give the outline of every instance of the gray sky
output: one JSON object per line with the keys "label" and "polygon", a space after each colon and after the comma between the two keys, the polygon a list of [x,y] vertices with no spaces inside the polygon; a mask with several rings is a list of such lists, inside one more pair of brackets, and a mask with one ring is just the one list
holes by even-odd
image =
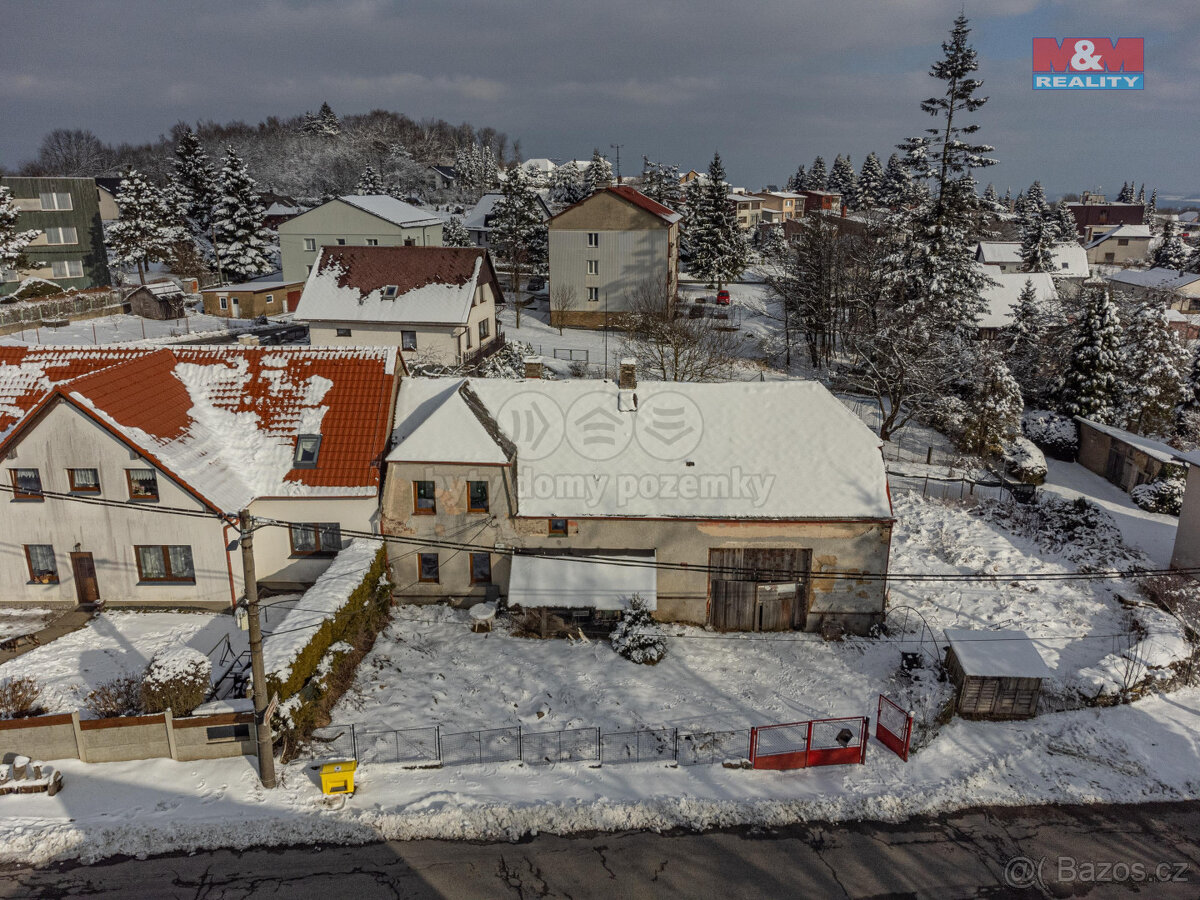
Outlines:
{"label": "gray sky", "polygon": [[[0,0],[0,162],[11,168],[32,155],[45,132],[56,127],[87,127],[109,142],[149,140],[176,122],[293,115],[328,101],[340,115],[377,108],[496,127],[521,140],[524,156],[582,157],[620,142],[623,172],[639,171],[642,155],[701,169],[719,148],[733,184],[754,188],[786,179],[799,163],[849,152],[857,169],[870,149],[885,159],[897,141],[931,124],[917,104],[936,88],[927,74],[962,0],[769,0],[665,2],[661,0],[312,0],[206,0],[186,3],[169,0]],[[1200,3],[1195,0],[965,0],[989,101],[976,118],[1001,163],[978,178],[1015,191],[1039,176],[1052,194],[1098,187],[1114,190],[1129,177],[1168,194],[1200,195],[1197,149],[1200,145]],[[1031,89],[1031,38],[1095,36],[1145,36],[1146,90],[1139,92],[1036,92]]]}

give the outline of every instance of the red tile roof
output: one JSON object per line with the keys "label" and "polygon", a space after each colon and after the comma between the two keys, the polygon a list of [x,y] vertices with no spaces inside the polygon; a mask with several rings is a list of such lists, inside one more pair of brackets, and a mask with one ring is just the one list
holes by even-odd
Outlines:
{"label": "red tile roof", "polygon": [[631,187],[625,186],[608,187],[606,190],[616,194],[627,201],[661,218],[675,221],[678,215],[676,212]]}
{"label": "red tile roof", "polygon": [[320,270],[339,269],[338,287],[352,287],[365,294],[389,285],[397,285],[399,295],[430,284],[464,285],[474,277],[477,262],[482,256],[486,262],[483,276],[490,270],[492,282],[496,280],[487,251],[483,249],[468,248],[398,246],[327,246],[322,248]]}

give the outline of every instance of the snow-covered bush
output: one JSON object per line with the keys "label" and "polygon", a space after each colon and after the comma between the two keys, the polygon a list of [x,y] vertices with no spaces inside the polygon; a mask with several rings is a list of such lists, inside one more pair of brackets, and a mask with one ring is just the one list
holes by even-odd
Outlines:
{"label": "snow-covered bush", "polygon": [[99,685],[86,696],[84,706],[99,718],[109,718],[141,714],[142,710],[141,691],[142,677],[134,674],[124,674]]}
{"label": "snow-covered bush", "polygon": [[1146,564],[1144,557],[1124,544],[1121,533],[1111,515],[1084,497],[1071,500],[1040,491],[1036,502],[1027,504],[993,503],[979,503],[972,509],[975,513],[1035,542],[1040,549],[1051,554],[1058,554],[1074,562],[1082,570]]}
{"label": "snow-covered bush", "polygon": [[39,715],[44,711],[40,701],[42,690],[39,684],[31,677],[24,676],[0,681],[0,719],[16,719]]}
{"label": "snow-covered bush", "polygon": [[1069,417],[1047,410],[1032,410],[1025,413],[1022,418],[1022,429],[1025,435],[1039,448],[1053,458],[1073,462],[1078,452],[1078,433],[1074,421]]}
{"label": "snow-covered bush", "polygon": [[1181,511],[1186,482],[1182,477],[1171,475],[1134,487],[1130,492],[1133,500],[1140,508],[1152,512],[1178,516]]}
{"label": "snow-covered bush", "polygon": [[1004,445],[1004,454],[1005,468],[1010,475],[1025,484],[1040,485],[1044,482],[1048,471],[1044,455],[1032,441],[1025,437],[1019,436]]}
{"label": "snow-covered bush", "polygon": [[614,650],[620,655],[636,663],[654,665],[666,655],[666,640],[643,600],[637,594],[631,598],[630,606],[610,634],[610,640]]}
{"label": "snow-covered bush", "polygon": [[174,646],[156,654],[149,665],[141,686],[142,705],[144,710],[151,713],[158,713],[170,709],[174,716],[189,716],[195,708],[204,702],[211,685],[211,661],[201,652],[185,646]]}
{"label": "snow-covered bush", "polygon": [[927,424],[957,443],[963,434],[968,414],[967,405],[961,397],[949,395],[937,399],[927,417]]}

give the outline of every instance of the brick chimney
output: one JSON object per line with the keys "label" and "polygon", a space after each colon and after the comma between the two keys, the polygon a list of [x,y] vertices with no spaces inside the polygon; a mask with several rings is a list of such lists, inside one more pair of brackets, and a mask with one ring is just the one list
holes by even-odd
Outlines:
{"label": "brick chimney", "polygon": [[524,377],[527,379],[542,379],[542,363],[539,357],[534,356],[524,357]]}
{"label": "brick chimney", "polygon": [[637,385],[636,368],[636,359],[632,357],[627,357],[620,360],[619,369],[618,388],[622,390],[631,390],[636,389]]}

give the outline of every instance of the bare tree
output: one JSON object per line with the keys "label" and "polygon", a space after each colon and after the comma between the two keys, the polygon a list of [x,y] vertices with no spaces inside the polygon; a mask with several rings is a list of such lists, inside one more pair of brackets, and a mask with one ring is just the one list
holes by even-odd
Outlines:
{"label": "bare tree", "polygon": [[28,174],[68,177],[92,177],[105,174],[113,165],[113,154],[110,148],[106,147],[92,131],[79,129],[55,129],[47,134],[40,145],[36,160],[25,167]]}
{"label": "bare tree", "polygon": [[650,279],[639,283],[626,297],[628,312],[622,315],[621,324],[626,328],[625,351],[636,358],[642,370],[665,381],[709,381],[727,378],[739,345],[738,332],[719,328],[709,317],[676,316],[676,298],[667,280]]}
{"label": "bare tree", "polygon": [[557,326],[561,336],[563,332],[565,314],[575,308],[578,299],[575,286],[568,284],[558,284],[552,290],[550,299],[551,317],[551,324]]}

